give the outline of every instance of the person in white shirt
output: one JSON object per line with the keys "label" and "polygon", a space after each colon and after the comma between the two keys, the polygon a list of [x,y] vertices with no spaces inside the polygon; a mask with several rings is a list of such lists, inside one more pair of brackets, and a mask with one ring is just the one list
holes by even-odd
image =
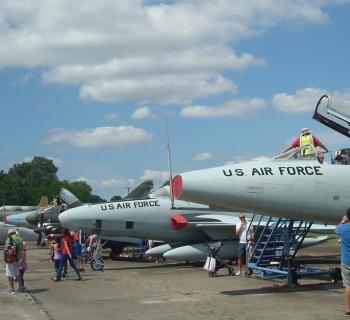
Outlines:
{"label": "person in white shirt", "polygon": [[238,276],[241,274],[242,270],[243,264],[246,258],[247,238],[247,234],[248,224],[245,218],[245,217],[244,213],[240,213],[239,217],[240,221],[240,222],[236,227],[236,235],[239,236],[239,245],[238,266],[238,271],[234,274]]}

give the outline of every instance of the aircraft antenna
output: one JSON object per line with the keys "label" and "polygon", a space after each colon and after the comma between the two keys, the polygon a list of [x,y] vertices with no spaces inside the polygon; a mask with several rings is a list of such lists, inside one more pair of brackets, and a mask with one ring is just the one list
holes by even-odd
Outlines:
{"label": "aircraft antenna", "polygon": [[171,200],[171,209],[174,209],[174,200],[172,188],[172,174],[171,155],[170,143],[169,134],[169,130],[168,117],[166,123],[167,141],[167,155],[168,159],[169,177],[170,196]]}

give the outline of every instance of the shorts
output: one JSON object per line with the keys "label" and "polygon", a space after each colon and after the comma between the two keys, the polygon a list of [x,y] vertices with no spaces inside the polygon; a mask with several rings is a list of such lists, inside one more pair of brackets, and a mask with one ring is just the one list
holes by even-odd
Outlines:
{"label": "shorts", "polygon": [[18,263],[16,262],[14,263],[10,263],[12,264],[6,263],[6,276],[9,277],[14,277],[19,275]]}
{"label": "shorts", "polygon": [[239,243],[239,256],[237,257],[241,258],[245,258],[246,256],[246,245],[247,247],[246,243]]}
{"label": "shorts", "polygon": [[343,287],[350,286],[350,265],[348,264],[341,264],[341,271],[343,282]]}

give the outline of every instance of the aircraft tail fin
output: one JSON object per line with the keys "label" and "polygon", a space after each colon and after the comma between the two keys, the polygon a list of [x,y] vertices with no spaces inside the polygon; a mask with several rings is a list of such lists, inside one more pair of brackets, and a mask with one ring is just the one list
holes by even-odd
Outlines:
{"label": "aircraft tail fin", "polygon": [[128,200],[143,199],[148,197],[151,190],[152,190],[153,186],[153,181],[151,180],[145,180],[128,194],[128,195],[123,198],[123,200]]}
{"label": "aircraft tail fin", "polygon": [[46,208],[48,205],[48,197],[46,196],[42,196],[40,199],[40,200],[37,206],[40,208]]}

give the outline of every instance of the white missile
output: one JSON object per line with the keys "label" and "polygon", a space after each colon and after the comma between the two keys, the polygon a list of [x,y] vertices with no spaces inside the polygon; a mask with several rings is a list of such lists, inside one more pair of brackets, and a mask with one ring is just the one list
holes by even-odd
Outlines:
{"label": "white missile", "polygon": [[[193,244],[189,245],[181,245],[181,243],[177,243],[171,244],[172,243],[159,246],[146,251],[146,255],[148,255],[157,258],[164,258],[168,260],[185,261],[196,261],[205,260],[210,253],[209,246],[208,248],[209,242],[208,244],[202,243]],[[225,241],[220,242],[223,244],[218,253],[219,257],[226,259],[230,259],[235,260],[238,256],[238,241]],[[326,236],[320,236],[316,238],[305,238],[302,244],[301,248],[304,248],[316,245],[324,242],[329,238]],[[295,248],[291,248],[292,251]]]}
{"label": "white missile", "polygon": [[170,244],[166,244],[155,247],[150,249],[145,252],[146,255],[157,258],[163,258],[163,255],[167,252],[171,250],[179,247],[184,245],[181,243],[168,243]]}
{"label": "white missile", "polygon": [[[205,260],[210,252],[210,251],[207,245],[202,243],[196,243],[198,244],[193,244],[179,247],[168,251],[164,253],[163,257],[168,260],[187,261],[196,261]],[[223,246],[219,250],[218,254],[221,258],[234,259],[238,256],[238,241],[222,241]]]}

